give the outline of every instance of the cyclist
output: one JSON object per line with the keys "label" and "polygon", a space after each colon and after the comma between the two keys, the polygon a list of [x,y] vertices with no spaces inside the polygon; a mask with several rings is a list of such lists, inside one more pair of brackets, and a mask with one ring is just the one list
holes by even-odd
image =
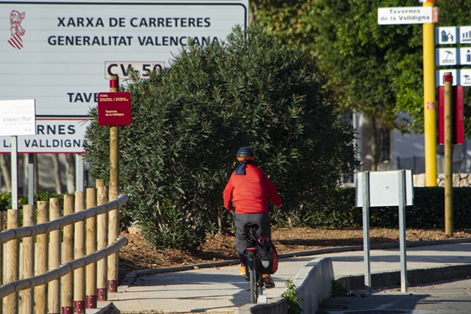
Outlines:
{"label": "cyclist", "polygon": [[[282,200],[277,189],[262,170],[254,165],[255,154],[252,148],[248,147],[241,147],[237,153],[237,159],[240,163],[237,166],[235,170],[231,175],[223,193],[224,205],[226,209],[235,211],[234,218],[236,229],[236,249],[239,255],[240,265],[240,275],[246,276],[246,260],[245,251],[248,231],[247,224],[257,224],[259,227],[256,233],[260,236],[265,236],[271,239],[271,233],[270,218],[268,212],[268,198],[273,202],[275,209],[282,206]],[[274,288],[275,284],[269,274],[263,274],[263,280],[266,288]]]}

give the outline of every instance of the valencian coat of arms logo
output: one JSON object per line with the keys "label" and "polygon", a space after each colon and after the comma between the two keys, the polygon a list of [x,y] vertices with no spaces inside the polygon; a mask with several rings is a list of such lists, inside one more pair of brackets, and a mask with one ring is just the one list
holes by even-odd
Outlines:
{"label": "valencian coat of arms logo", "polygon": [[23,44],[22,37],[25,33],[25,29],[21,26],[21,22],[24,20],[25,16],[25,12],[21,13],[15,10],[13,10],[10,14],[10,21],[11,37],[8,41],[9,44],[14,48],[19,50],[23,48]]}

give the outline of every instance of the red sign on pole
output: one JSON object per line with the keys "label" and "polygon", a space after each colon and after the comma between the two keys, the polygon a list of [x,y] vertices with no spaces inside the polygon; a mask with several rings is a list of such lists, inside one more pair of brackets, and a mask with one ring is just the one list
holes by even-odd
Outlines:
{"label": "red sign on pole", "polygon": [[[459,85],[452,87],[452,91],[453,95],[452,99],[453,123],[452,121],[453,133],[453,144],[464,144],[464,91],[463,86]],[[444,128],[445,130],[445,118],[444,114],[445,110],[444,94],[445,94],[443,85],[438,88],[439,122],[438,120],[439,128],[439,144],[444,145],[445,139]]]}
{"label": "red sign on pole", "polygon": [[128,92],[108,92],[104,93],[98,93],[98,124],[101,126],[121,126],[130,125],[132,120],[131,111],[131,94]]}

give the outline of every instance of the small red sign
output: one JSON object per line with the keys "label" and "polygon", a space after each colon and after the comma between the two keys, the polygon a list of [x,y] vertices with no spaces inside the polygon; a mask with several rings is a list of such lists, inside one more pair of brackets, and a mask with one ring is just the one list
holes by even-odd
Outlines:
{"label": "small red sign", "polygon": [[131,94],[128,92],[106,92],[102,93],[98,93],[98,124],[101,126],[121,126],[130,125],[132,120],[131,111]]}

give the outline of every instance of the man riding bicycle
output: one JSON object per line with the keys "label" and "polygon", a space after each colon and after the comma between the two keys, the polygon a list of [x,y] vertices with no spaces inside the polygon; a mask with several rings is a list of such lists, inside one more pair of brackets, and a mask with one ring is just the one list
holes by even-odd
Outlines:
{"label": "man riding bicycle", "polygon": [[[256,223],[259,227],[256,233],[260,236],[265,236],[271,239],[271,233],[270,218],[268,212],[268,198],[273,202],[275,209],[282,206],[282,200],[277,189],[268,178],[263,171],[254,165],[255,154],[252,148],[248,147],[241,147],[237,153],[237,160],[240,162],[235,170],[231,175],[223,193],[224,205],[226,209],[235,211],[234,218],[236,229],[236,249],[239,255],[240,265],[240,275],[246,276],[247,261],[244,253],[246,248],[248,228],[247,225]],[[263,280],[266,288],[274,288],[275,284],[269,274],[263,274]]]}

